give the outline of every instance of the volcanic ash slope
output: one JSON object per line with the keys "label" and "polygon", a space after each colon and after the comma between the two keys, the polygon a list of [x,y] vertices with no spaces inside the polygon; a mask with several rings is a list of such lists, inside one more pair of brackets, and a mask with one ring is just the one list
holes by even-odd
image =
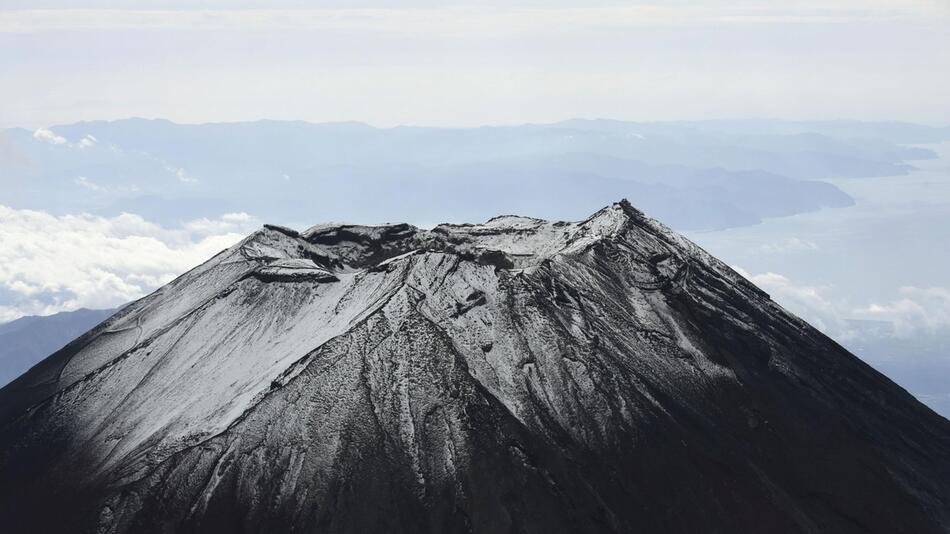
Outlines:
{"label": "volcanic ash slope", "polygon": [[390,533],[733,532],[950,533],[950,423],[776,303],[731,269],[623,201],[574,224],[503,215],[480,225],[440,225],[427,232],[408,225],[369,226],[321,225],[302,233],[269,225],[84,335],[0,391],[0,528],[18,532],[251,532]]}

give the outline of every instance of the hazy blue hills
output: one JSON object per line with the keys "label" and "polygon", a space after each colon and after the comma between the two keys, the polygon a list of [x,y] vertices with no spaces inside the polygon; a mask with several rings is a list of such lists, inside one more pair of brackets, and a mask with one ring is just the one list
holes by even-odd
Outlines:
{"label": "hazy blue hills", "polygon": [[599,120],[572,120],[554,124],[472,128],[374,127],[358,123],[257,122],[185,125],[162,120],[131,119],[77,123],[36,131],[14,129],[3,131],[0,147],[0,204],[63,213],[80,211],[111,215],[125,210],[165,223],[241,210],[272,222],[301,225],[315,219],[375,221],[406,220],[422,223],[473,221],[508,212],[552,218],[577,218],[618,197],[630,197],[648,213],[679,229],[710,229],[753,224],[765,218],[852,204],[852,199],[833,185],[819,182],[827,178],[896,175],[910,171],[913,160],[934,157],[931,151],[905,145],[950,138],[948,130],[901,123],[734,121],[639,123]]}
{"label": "hazy blue hills", "polygon": [[28,316],[0,325],[0,388],[52,353],[112,315],[116,309],[98,310],[80,309],[72,312],[63,312],[48,316]]}

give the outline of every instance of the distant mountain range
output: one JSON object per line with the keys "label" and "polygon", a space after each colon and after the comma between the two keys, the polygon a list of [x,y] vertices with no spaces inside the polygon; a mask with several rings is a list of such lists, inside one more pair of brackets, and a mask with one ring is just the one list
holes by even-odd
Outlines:
{"label": "distant mountain range", "polygon": [[63,312],[48,316],[28,316],[0,325],[0,388],[43,359],[112,315],[117,309],[98,310],[80,309],[75,311]]}
{"label": "distant mountain range", "polygon": [[416,127],[377,128],[357,123],[259,122],[185,125],[162,120],[131,119],[107,122],[85,122],[37,130],[9,129],[0,133],[0,204],[63,213],[83,212],[110,215],[129,211],[163,224],[201,217],[215,217],[229,211],[244,211],[271,222],[301,226],[312,219],[385,221],[410,219],[417,224],[482,220],[497,213],[522,213],[551,218],[579,217],[618,197],[632,197],[643,210],[679,229],[710,229],[755,224],[765,218],[852,204],[852,198],[824,180],[833,177],[864,177],[907,173],[914,160],[934,157],[932,151],[905,145],[950,139],[950,130],[902,123],[743,121],[636,123],[602,120],[573,120],[552,124],[452,129]]}

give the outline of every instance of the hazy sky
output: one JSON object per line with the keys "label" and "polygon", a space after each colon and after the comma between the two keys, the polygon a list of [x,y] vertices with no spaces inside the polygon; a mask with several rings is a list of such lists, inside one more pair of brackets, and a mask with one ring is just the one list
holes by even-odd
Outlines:
{"label": "hazy sky", "polygon": [[398,124],[467,125],[550,121],[579,116],[641,120],[749,117],[896,119],[950,124],[950,3],[946,0],[897,0],[618,2],[488,2],[449,5],[423,1],[273,1],[94,1],[0,0],[0,126],[36,127],[79,120],[142,116],[194,122],[280,118],[316,121],[359,120],[382,126]]}

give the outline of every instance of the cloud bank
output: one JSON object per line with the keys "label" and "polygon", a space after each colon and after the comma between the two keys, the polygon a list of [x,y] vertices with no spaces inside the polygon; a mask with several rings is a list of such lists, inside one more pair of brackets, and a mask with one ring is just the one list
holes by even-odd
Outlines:
{"label": "cloud bank", "polygon": [[837,339],[848,339],[854,335],[845,318],[838,307],[827,295],[831,288],[827,286],[814,286],[798,284],[786,276],[772,272],[752,274],[740,267],[732,267],[744,277],[768,293],[773,300],[828,335]]}
{"label": "cloud bank", "polygon": [[137,215],[125,213],[114,217],[102,217],[85,214],[56,216],[42,211],[20,210],[0,205],[0,292],[6,305],[0,305],[0,323],[30,314],[47,314],[84,307],[103,308],[115,306],[141,297],[238,241],[258,225],[254,218],[244,213],[227,214],[217,219],[200,219],[188,222],[177,228],[167,228],[150,222]]}
{"label": "cloud bank", "polygon": [[916,287],[903,287],[899,290],[900,298],[886,303],[873,303],[868,306],[855,310],[856,315],[867,318],[891,321],[894,325],[896,335],[905,337],[936,332],[940,330],[950,328],[950,289],[939,287],[922,288]]}
{"label": "cloud bank", "polygon": [[877,302],[855,307],[832,295],[834,287],[809,285],[797,282],[784,275],[772,272],[753,274],[740,267],[732,266],[736,271],[768,293],[772,299],[826,334],[840,341],[846,341],[858,336],[851,319],[885,321],[893,325],[892,336],[899,338],[911,338],[915,336],[925,336],[950,331],[950,288],[938,287],[921,288],[910,286],[898,288],[899,298],[889,301]]}
{"label": "cloud bank", "polygon": [[97,138],[92,135],[87,135],[75,143],[71,143],[65,138],[46,128],[39,128],[33,132],[33,138],[43,142],[55,145],[64,145],[76,148],[86,148],[94,146],[98,142]]}

